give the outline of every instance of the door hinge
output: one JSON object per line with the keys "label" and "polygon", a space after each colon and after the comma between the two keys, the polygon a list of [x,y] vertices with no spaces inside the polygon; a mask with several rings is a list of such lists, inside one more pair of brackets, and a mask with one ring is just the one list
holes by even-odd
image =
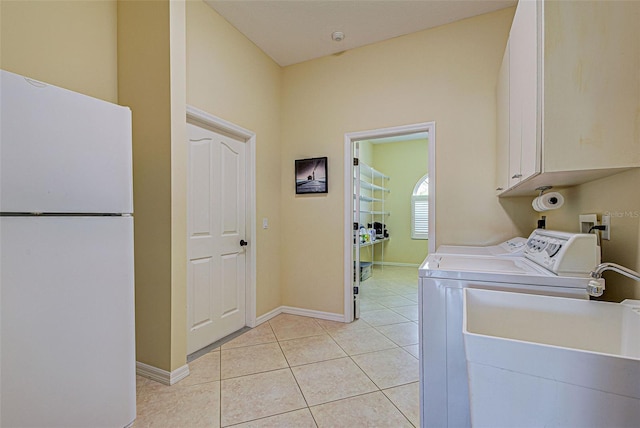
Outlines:
{"label": "door hinge", "polygon": [[358,158],[354,158],[353,160],[353,164],[354,166],[358,166],[359,164],[359,160]]}

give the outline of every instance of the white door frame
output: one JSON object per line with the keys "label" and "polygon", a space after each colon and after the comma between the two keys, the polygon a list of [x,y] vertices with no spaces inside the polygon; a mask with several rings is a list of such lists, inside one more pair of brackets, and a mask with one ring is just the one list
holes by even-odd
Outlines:
{"label": "white door frame", "polygon": [[435,224],[435,204],[436,196],[435,192],[436,174],[435,164],[436,144],[435,121],[415,124],[364,131],[346,133],[344,139],[344,204],[345,208],[344,219],[344,322],[351,322],[353,318],[353,214],[354,207],[353,188],[354,167],[353,162],[353,143],[356,141],[404,135],[428,131],[429,212],[428,253],[435,252],[435,227],[430,227]]}
{"label": "white door frame", "polygon": [[247,257],[246,285],[245,296],[246,307],[245,326],[255,327],[256,323],[256,228],[255,224],[256,218],[256,193],[255,188],[256,166],[256,134],[232,123],[191,106],[186,106],[186,122],[190,123],[218,133],[226,134],[247,144],[246,157],[246,182],[247,186],[246,199],[246,228],[249,238]]}

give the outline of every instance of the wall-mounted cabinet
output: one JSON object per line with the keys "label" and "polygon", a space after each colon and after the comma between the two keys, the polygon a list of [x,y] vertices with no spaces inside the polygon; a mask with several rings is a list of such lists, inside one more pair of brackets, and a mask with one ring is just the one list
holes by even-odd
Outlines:
{"label": "wall-mounted cabinet", "polygon": [[497,92],[497,130],[496,175],[496,191],[499,195],[510,187],[509,182],[509,132],[510,128],[509,123],[510,116],[509,107],[509,84],[510,56],[509,42],[507,42],[507,47],[505,51],[498,77]]}
{"label": "wall-mounted cabinet", "polygon": [[521,0],[517,8],[497,84],[497,193],[502,196],[533,195],[537,186],[548,185],[558,187],[575,185],[640,166],[640,80],[638,76],[640,63],[640,2],[549,2]]}

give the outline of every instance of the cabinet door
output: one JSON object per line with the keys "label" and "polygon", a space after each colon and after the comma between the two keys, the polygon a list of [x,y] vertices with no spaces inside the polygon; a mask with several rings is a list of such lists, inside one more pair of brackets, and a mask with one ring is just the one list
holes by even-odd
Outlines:
{"label": "cabinet door", "polygon": [[520,51],[521,51],[519,72],[521,75],[520,79],[521,89],[521,158],[520,165],[521,181],[540,173],[540,134],[538,130],[538,47],[536,1],[523,1],[518,4],[522,12],[518,24],[522,33]]}
{"label": "cabinet door", "polygon": [[523,53],[521,48],[522,40],[524,36],[518,24],[518,19],[520,10],[520,6],[516,11],[509,39],[509,61],[510,65],[509,82],[509,164],[508,174],[509,180],[509,188],[519,183],[522,176],[520,163],[521,159],[522,129],[522,101],[523,97],[521,80],[522,66],[522,59]]}
{"label": "cabinet door", "polygon": [[499,195],[509,187],[509,115],[509,41],[507,45],[504,55],[501,67],[499,72],[496,95],[497,99],[497,125],[496,172],[496,191]]}
{"label": "cabinet door", "polygon": [[526,179],[538,172],[539,163],[537,155],[538,151],[537,116],[537,76],[538,72],[536,1],[521,1],[518,5],[512,26],[509,41],[509,59],[510,66],[509,81],[510,123],[509,138],[509,187],[513,186]]}

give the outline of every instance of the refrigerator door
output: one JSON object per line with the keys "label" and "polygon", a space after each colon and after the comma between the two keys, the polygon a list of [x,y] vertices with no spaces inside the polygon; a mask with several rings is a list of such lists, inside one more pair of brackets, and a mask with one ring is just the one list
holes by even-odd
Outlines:
{"label": "refrigerator door", "polygon": [[132,423],[136,416],[135,377],[133,231],[133,217],[51,217],[0,217],[1,353],[1,427],[123,427]]}
{"label": "refrigerator door", "polygon": [[129,109],[84,95],[39,82],[1,70],[0,79],[0,129],[0,212],[27,213],[41,212],[62,213],[132,213],[132,175],[131,114]]}

